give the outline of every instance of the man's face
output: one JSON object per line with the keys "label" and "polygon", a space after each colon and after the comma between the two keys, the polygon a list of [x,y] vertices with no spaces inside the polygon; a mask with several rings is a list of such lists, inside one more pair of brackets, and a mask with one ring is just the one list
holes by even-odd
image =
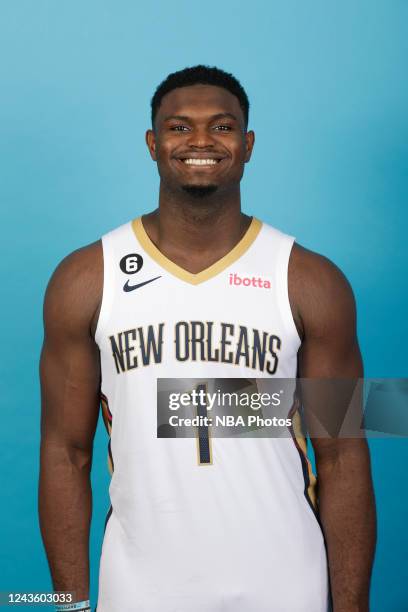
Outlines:
{"label": "man's face", "polygon": [[249,161],[254,143],[254,132],[246,132],[244,116],[237,98],[224,88],[210,85],[196,85],[178,88],[165,95],[156,115],[155,129],[146,131],[146,140],[152,159],[157,162],[160,179],[173,190],[182,189],[191,193],[201,187],[203,193],[230,189],[238,184],[242,177],[245,163]]}

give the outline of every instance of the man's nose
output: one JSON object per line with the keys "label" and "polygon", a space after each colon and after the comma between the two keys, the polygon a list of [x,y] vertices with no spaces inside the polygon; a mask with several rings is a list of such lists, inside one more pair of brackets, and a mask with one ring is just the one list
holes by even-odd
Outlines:
{"label": "man's nose", "polygon": [[210,147],[214,145],[214,140],[207,127],[196,127],[190,134],[188,143],[190,146],[194,146],[202,148],[206,147]]}

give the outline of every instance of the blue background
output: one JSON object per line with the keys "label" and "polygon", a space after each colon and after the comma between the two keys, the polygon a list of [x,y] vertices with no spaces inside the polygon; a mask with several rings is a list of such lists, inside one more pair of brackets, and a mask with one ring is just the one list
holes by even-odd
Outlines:
{"label": "blue background", "polygon": [[[198,63],[214,64],[236,74],[246,88],[251,101],[250,125],[258,135],[252,161],[246,168],[242,191],[244,210],[297,237],[298,242],[333,259],[344,271],[354,287],[358,305],[359,335],[367,376],[407,377],[406,354],[407,331],[406,244],[408,169],[407,1],[395,0],[326,2],[253,1],[245,5],[234,2],[165,2],[49,0],[0,0],[0,192],[2,227],[0,270],[2,291],[1,436],[3,471],[2,477],[0,590],[43,590],[51,587],[37,524],[37,489],[40,404],[37,366],[42,337],[41,303],[48,278],[59,260],[71,251],[98,238],[102,233],[156,206],[159,180],[144,143],[144,133],[149,124],[149,100],[156,86],[169,72]],[[372,611],[407,611],[407,506],[406,468],[408,457],[406,440],[370,441],[379,519],[379,539],[372,586]],[[96,600],[97,574],[104,517],[107,509],[106,433],[99,422],[93,470],[94,510],[91,545],[92,565],[92,600]]]}

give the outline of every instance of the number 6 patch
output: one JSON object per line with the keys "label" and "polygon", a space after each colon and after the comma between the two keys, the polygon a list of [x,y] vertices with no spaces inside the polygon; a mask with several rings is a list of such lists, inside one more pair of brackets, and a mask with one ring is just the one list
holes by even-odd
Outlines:
{"label": "number 6 patch", "polygon": [[133,274],[138,272],[142,268],[143,264],[143,259],[142,255],[136,253],[132,253],[124,256],[120,261],[119,265],[121,270],[126,274]]}

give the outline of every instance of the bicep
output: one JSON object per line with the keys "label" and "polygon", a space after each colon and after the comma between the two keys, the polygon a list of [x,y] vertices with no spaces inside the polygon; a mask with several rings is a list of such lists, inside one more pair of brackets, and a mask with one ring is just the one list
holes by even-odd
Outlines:
{"label": "bicep", "polygon": [[299,373],[301,377],[310,378],[357,378],[363,376],[363,368],[356,330],[356,308],[354,296],[350,285],[342,273],[329,260],[323,260],[320,264],[320,270],[315,271],[319,278],[315,277],[309,287],[304,293],[301,308],[301,314],[304,331],[304,337],[299,353]]}
{"label": "bicep", "polygon": [[[300,298],[300,312],[303,325],[303,339],[299,354],[299,375],[301,379],[302,400],[317,461],[327,460],[332,463],[343,451],[349,453],[350,447],[359,448],[366,446],[363,440],[351,440],[338,435],[346,417],[350,417],[350,410],[355,412],[355,423],[359,422],[361,406],[360,395],[361,386],[357,380],[363,376],[363,365],[356,332],[356,306],[354,296],[350,285],[342,272],[327,259],[318,257],[313,261]],[[310,379],[325,379],[319,381]]]}
{"label": "bicep", "polygon": [[40,366],[42,406],[42,417],[41,428],[42,436],[47,438],[49,442],[61,443],[87,450],[91,447],[98,417],[99,401],[99,376],[97,368],[98,355],[94,348],[84,343],[72,343],[61,340],[56,344],[47,340],[44,344],[41,357]]}
{"label": "bicep", "polygon": [[[98,417],[100,380],[99,351],[90,333],[90,322],[94,308],[95,294],[88,288],[93,285],[86,282],[87,273],[77,273],[78,261],[69,261],[56,270],[47,289],[44,304],[44,341],[40,362],[40,372],[42,409],[41,428],[42,440],[50,445],[70,447],[87,452],[91,450]],[[83,284],[88,284],[87,290]]]}

